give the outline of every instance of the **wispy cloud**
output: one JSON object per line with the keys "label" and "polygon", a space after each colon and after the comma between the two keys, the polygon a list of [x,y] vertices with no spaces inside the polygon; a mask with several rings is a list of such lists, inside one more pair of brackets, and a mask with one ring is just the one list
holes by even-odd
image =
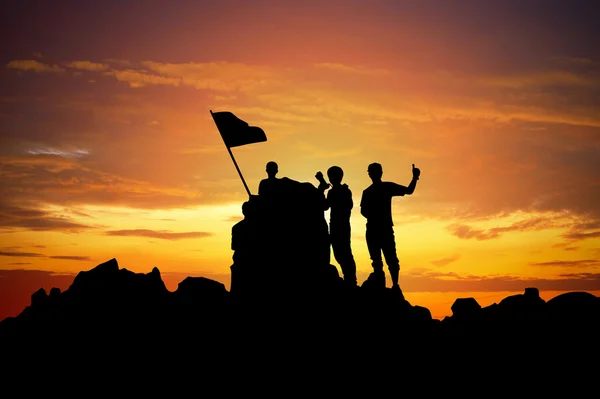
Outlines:
{"label": "wispy cloud", "polygon": [[463,275],[456,273],[442,273],[425,269],[413,270],[402,276],[403,291],[408,292],[480,292],[521,291],[529,287],[535,287],[540,290],[559,291],[589,291],[600,290],[600,273],[585,273],[563,274],[554,278],[532,278],[513,275],[491,275],[487,276],[473,275]]}
{"label": "wispy cloud", "polygon": [[117,230],[105,232],[105,235],[111,236],[132,237],[146,237],[170,240],[174,240],[196,238],[203,238],[212,236],[214,233],[204,232],[175,232],[164,230],[136,229],[130,230]]}
{"label": "wispy cloud", "polygon": [[439,267],[447,266],[449,264],[455,262],[460,259],[460,255],[457,254],[450,257],[444,258],[439,259],[431,261],[432,264]]}
{"label": "wispy cloud", "polygon": [[336,71],[341,72],[356,74],[361,74],[381,76],[388,76],[393,73],[389,70],[378,68],[371,68],[360,66],[355,66],[336,63],[314,63],[313,65],[317,68],[321,68],[328,69]]}
{"label": "wispy cloud", "polygon": [[4,251],[0,251],[0,256],[13,257],[44,257],[44,255],[43,254],[27,252],[18,252]]}
{"label": "wispy cloud", "polygon": [[88,256],[77,256],[61,255],[57,255],[55,256],[49,256],[50,259],[69,260],[80,261],[91,261],[92,259]]}
{"label": "wispy cloud", "polygon": [[89,150],[85,149],[66,150],[62,150],[53,148],[39,148],[27,150],[27,153],[31,155],[41,155],[58,156],[66,158],[79,158],[90,154]]}
{"label": "wispy cloud", "polygon": [[14,60],[7,63],[7,68],[15,69],[25,71],[30,71],[39,73],[42,72],[47,72],[58,73],[63,72],[66,70],[57,65],[51,65],[45,64],[35,60]]}
{"label": "wispy cloud", "polygon": [[527,263],[531,266],[548,267],[596,267],[600,266],[600,259],[582,259],[580,260],[559,260],[543,262],[533,262]]}
{"label": "wispy cloud", "polygon": [[[41,208],[25,207],[10,203],[5,200],[0,199],[0,228],[9,229],[22,229],[34,231],[58,231],[74,233],[93,228],[92,226],[86,225],[65,217]],[[45,248],[45,245],[34,245],[35,248]]]}
{"label": "wispy cloud", "polygon": [[541,230],[551,228],[555,228],[563,225],[558,225],[557,221],[551,218],[543,217],[534,218],[515,222],[507,226],[482,229],[475,228],[468,225],[456,223],[447,226],[447,229],[455,236],[462,239],[475,239],[481,241],[499,238],[504,233],[519,231],[519,232]]}
{"label": "wispy cloud", "polygon": [[88,61],[75,61],[63,64],[67,67],[81,70],[94,71],[103,71],[108,69],[111,67],[107,64],[99,63]]}

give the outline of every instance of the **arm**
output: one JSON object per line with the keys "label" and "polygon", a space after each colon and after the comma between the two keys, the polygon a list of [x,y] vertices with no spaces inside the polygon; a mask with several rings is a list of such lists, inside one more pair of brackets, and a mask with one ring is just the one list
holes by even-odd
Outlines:
{"label": "arm", "polygon": [[329,209],[330,207],[330,202],[328,196],[325,196],[324,192],[330,185],[324,178],[323,174],[320,171],[316,173],[315,177],[319,182],[320,183],[318,187],[317,188],[319,192],[323,194],[323,210],[325,211]]}
{"label": "arm", "polygon": [[330,184],[325,180],[323,175],[320,171],[316,173],[315,177],[319,182],[318,190],[322,193],[324,193],[326,189],[330,188]]}
{"label": "arm", "polygon": [[365,198],[365,195],[363,191],[363,195],[361,199],[360,208],[361,215],[367,219],[369,218],[369,211],[368,202]]}
{"label": "arm", "polygon": [[413,163],[412,168],[413,177],[408,186],[404,186],[394,183],[392,187],[392,196],[398,196],[409,195],[413,194],[416,188],[417,180],[419,180],[420,174],[420,170],[414,167]]}
{"label": "arm", "polygon": [[410,195],[413,194],[416,188],[416,186],[418,178],[414,178],[413,176],[413,178],[406,189],[406,195]]}

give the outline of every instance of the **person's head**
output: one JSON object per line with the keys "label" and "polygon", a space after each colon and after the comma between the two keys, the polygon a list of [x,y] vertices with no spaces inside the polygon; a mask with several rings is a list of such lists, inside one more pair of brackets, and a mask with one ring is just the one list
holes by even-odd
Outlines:
{"label": "person's head", "polygon": [[341,184],[341,182],[343,178],[343,170],[338,166],[332,166],[327,170],[327,174],[331,184],[336,185]]}
{"label": "person's head", "polygon": [[248,201],[244,202],[242,205],[242,214],[243,214],[245,218],[252,218],[257,213],[259,205],[258,202],[259,198],[255,195],[251,195]]}
{"label": "person's head", "polygon": [[382,177],[383,172],[381,164],[377,163],[371,163],[368,167],[368,174],[371,179],[375,182],[376,181],[380,181]]}
{"label": "person's head", "polygon": [[247,201],[242,204],[242,214],[246,217],[248,217],[251,213],[251,208],[252,206],[249,201]]}
{"label": "person's head", "polygon": [[266,171],[269,177],[275,177],[275,176],[278,172],[278,166],[276,162],[272,161],[271,161],[267,163],[266,167]]}

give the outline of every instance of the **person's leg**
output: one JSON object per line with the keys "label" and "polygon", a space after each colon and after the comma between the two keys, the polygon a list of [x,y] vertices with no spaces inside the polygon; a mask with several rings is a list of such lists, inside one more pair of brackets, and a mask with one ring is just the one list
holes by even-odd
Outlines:
{"label": "person's leg", "polygon": [[382,249],[381,236],[377,229],[367,227],[366,233],[365,237],[370,257],[374,271],[378,271],[383,270]]}
{"label": "person's leg", "polygon": [[366,239],[370,257],[372,261],[373,273],[367,278],[370,283],[370,286],[376,287],[384,289],[386,285],[385,273],[383,269],[382,250],[381,233],[378,228],[367,228]]}
{"label": "person's leg", "polygon": [[397,256],[396,249],[394,233],[392,225],[382,234],[382,251],[385,258],[386,263],[388,267],[393,286],[399,285],[399,272],[400,268],[399,264],[399,260]]}
{"label": "person's leg", "polygon": [[332,237],[332,247],[336,261],[338,262],[342,270],[344,281],[352,285],[357,285],[356,272],[356,264],[351,249],[350,236],[350,232],[344,231],[333,236]]}

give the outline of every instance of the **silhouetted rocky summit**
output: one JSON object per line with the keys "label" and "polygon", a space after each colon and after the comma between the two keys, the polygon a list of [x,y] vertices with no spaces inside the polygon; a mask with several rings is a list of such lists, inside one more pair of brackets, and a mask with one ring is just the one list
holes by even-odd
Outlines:
{"label": "silhouetted rocky summit", "polygon": [[345,283],[329,260],[326,224],[315,187],[306,183],[288,182],[296,194],[286,199],[274,202],[254,196],[244,206],[245,219],[232,228],[233,257],[231,291],[219,282],[204,277],[187,277],[173,293],[167,289],[156,266],[147,275],[120,268],[115,258],[78,274],[67,291],[52,288],[48,294],[43,288],[32,294],[31,304],[16,317],[10,317],[0,322],[0,353],[5,364],[16,364],[41,359],[68,365],[70,370],[98,366],[104,362],[129,362],[129,366],[166,369],[197,367],[241,373],[259,372],[257,360],[273,373],[299,369],[325,373],[332,369],[365,368],[371,371],[396,371],[409,364],[427,368],[430,373],[457,368],[456,363],[487,364],[517,359],[525,365],[542,356],[582,359],[597,352],[596,338],[600,319],[600,298],[585,292],[569,292],[545,302],[534,287],[483,308],[472,298],[458,298],[452,306],[452,316],[440,320],[432,319],[429,309],[407,302],[400,291],[385,287],[384,282],[370,278],[358,286]]}

